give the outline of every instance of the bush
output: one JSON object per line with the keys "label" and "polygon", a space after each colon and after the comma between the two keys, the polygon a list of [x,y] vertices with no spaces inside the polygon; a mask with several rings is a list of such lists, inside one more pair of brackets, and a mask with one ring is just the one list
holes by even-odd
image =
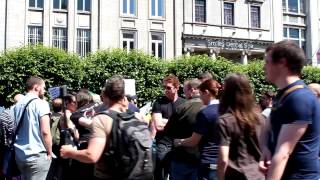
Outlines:
{"label": "bush", "polygon": [[[122,75],[126,78],[131,78],[136,80],[136,89],[140,104],[141,105],[148,101],[152,101],[158,96],[162,94],[161,80],[167,75],[172,74],[177,76],[181,82],[188,78],[197,77],[201,73],[207,71],[212,73],[219,82],[222,82],[226,75],[235,72],[243,73],[247,75],[250,80],[257,99],[266,91],[275,91],[275,87],[267,83],[264,76],[263,67],[263,62],[258,60],[250,62],[248,65],[243,65],[229,61],[221,57],[214,59],[204,55],[187,57],[183,56],[169,61],[164,61],[150,56],[138,51],[132,51],[129,53],[120,49],[107,50],[94,53],[84,59],[74,54],[69,54],[59,49],[40,46],[28,46],[8,51],[0,56],[0,74],[0,96],[3,100],[2,104],[9,105],[14,94],[23,92],[25,81],[32,75],[36,75],[42,77],[47,83],[47,87],[57,86],[67,84],[69,89],[76,90],[80,88],[87,88],[95,93],[99,93],[101,88],[104,84],[106,79],[116,74]],[[303,70],[302,77],[306,83],[319,82],[320,76],[320,69],[314,67],[306,66]]]}
{"label": "bush", "polygon": [[83,72],[81,68],[81,62],[79,57],[75,55],[69,54],[61,50],[54,48],[49,48],[41,46],[28,46],[8,51],[0,57],[0,67],[2,67],[0,70],[1,75],[0,78],[0,95],[4,99],[4,103],[7,107],[15,94],[24,92],[25,83],[27,79],[31,76],[38,76],[43,78],[47,83],[47,87],[57,86],[61,85],[66,84],[73,89],[78,89],[81,84],[83,76]]}
{"label": "bush", "polygon": [[86,75],[82,84],[84,86],[95,92],[100,92],[100,89],[107,79],[113,75],[121,75],[126,78],[131,79],[135,79],[136,83],[136,89],[140,104],[150,100],[154,99],[161,94],[161,86],[159,86],[160,81],[165,75],[167,71],[166,65],[164,61],[162,61],[138,51],[132,51],[128,53],[120,49],[113,49],[115,50],[100,51],[87,58],[84,68],[84,71]]}

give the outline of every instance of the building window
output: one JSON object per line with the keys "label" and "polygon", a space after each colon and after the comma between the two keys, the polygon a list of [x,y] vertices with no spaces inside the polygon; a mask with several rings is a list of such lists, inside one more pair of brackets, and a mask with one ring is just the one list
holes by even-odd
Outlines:
{"label": "building window", "polygon": [[305,13],[305,0],[282,0],[283,11],[285,12],[296,13],[302,14]]}
{"label": "building window", "polygon": [[43,41],[43,30],[42,26],[28,26],[28,44],[32,45],[37,44],[41,44]]}
{"label": "building window", "polygon": [[43,0],[29,0],[29,8],[43,8]]}
{"label": "building window", "polygon": [[256,28],[260,28],[261,17],[260,16],[260,7],[258,6],[251,6],[251,27]]}
{"label": "building window", "polygon": [[122,35],[122,48],[128,52],[129,54],[130,50],[137,48],[136,47],[136,34],[135,32],[131,32],[127,31],[128,32],[123,32]]}
{"label": "building window", "polygon": [[90,29],[77,29],[77,52],[80,56],[84,56],[88,55],[91,51],[91,33]]}
{"label": "building window", "polygon": [[306,42],[305,37],[305,30],[304,28],[288,27],[284,27],[283,34],[284,32],[284,39],[291,40],[297,43],[302,49],[307,50],[304,48],[306,48],[305,46]]}
{"label": "building window", "polygon": [[67,35],[67,28],[53,28],[52,44],[53,46],[67,51],[68,36]]}
{"label": "building window", "polygon": [[204,0],[195,0],[195,21],[198,22],[206,22],[206,1]]}
{"label": "building window", "polygon": [[232,3],[226,3],[225,1],[224,6],[224,24],[227,25],[234,25],[234,4]]}
{"label": "building window", "polygon": [[91,10],[91,0],[78,0],[78,6],[77,10],[80,11],[85,11],[90,12]]}
{"label": "building window", "polygon": [[123,14],[128,15],[135,16],[136,14],[136,0],[122,0],[123,10]]}
{"label": "building window", "polygon": [[53,1],[54,5],[53,3],[53,8],[59,10],[67,10],[68,6],[68,0],[55,0]]}
{"label": "building window", "polygon": [[164,58],[164,38],[163,34],[152,34],[151,37],[152,35],[151,45],[152,55],[158,58]]}
{"label": "building window", "polygon": [[151,0],[151,15],[154,17],[163,17],[164,15],[164,5],[163,1],[165,0]]}

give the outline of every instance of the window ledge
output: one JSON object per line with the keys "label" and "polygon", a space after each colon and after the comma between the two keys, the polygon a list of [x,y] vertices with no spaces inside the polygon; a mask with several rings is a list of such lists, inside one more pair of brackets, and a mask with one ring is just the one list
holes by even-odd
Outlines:
{"label": "window ledge", "polygon": [[122,16],[120,17],[125,18],[137,19],[139,18],[135,15],[123,14],[120,15]]}
{"label": "window ledge", "polygon": [[68,11],[64,9],[53,9],[53,12],[63,13],[67,13]]}
{"label": "window ledge", "polygon": [[265,30],[260,27],[250,27],[250,30],[258,31],[262,31]]}
{"label": "window ledge", "polygon": [[227,25],[225,24],[221,26],[224,28],[231,29],[235,29],[238,28],[234,25]]}
{"label": "window ledge", "polygon": [[166,21],[167,20],[163,17],[159,17],[161,16],[157,17],[159,16],[150,16],[149,19],[150,20],[162,21]]}
{"label": "window ledge", "polygon": [[306,24],[302,24],[294,23],[284,22],[283,25],[293,27],[306,27]]}
{"label": "window ledge", "polygon": [[28,10],[31,11],[39,11],[37,12],[42,11],[43,11],[43,8],[41,8],[29,7]]}
{"label": "window ledge", "polygon": [[304,13],[299,13],[287,12],[283,12],[284,15],[299,16],[302,17],[306,17],[306,14]]}
{"label": "window ledge", "polygon": [[208,26],[209,24],[205,22],[194,22],[194,25],[203,26]]}
{"label": "window ledge", "polygon": [[78,10],[77,13],[78,14],[90,15],[91,13],[91,11],[86,11]]}

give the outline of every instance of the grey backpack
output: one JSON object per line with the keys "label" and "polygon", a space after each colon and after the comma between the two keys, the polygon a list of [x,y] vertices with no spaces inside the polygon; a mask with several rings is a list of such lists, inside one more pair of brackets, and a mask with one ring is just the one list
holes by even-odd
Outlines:
{"label": "grey backpack", "polygon": [[141,121],[136,118],[134,112],[128,111],[123,113],[119,113],[112,110],[107,110],[109,111],[104,111],[98,114],[105,114],[113,119],[113,123],[111,132],[109,148],[104,155],[109,168],[110,164],[110,170],[114,179],[125,180],[153,180],[153,168],[151,147],[152,145],[152,141],[147,123]]}

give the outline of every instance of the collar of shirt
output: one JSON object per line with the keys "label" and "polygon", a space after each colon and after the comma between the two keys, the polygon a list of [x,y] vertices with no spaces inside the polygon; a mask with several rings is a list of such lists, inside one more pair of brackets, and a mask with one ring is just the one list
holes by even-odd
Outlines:
{"label": "collar of shirt", "polygon": [[217,99],[212,99],[214,100],[210,100],[209,105],[215,104],[219,104],[219,100]]}

